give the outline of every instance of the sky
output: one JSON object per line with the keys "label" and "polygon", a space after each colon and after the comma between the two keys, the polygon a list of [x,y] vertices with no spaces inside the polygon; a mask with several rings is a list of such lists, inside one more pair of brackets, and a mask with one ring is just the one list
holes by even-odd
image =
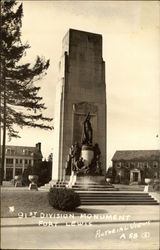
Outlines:
{"label": "sky", "polygon": [[[62,40],[64,36],[70,28],[101,34],[103,37],[103,59],[106,63],[107,110],[107,166],[111,166],[111,159],[116,150],[159,149],[160,137],[158,137],[160,126],[160,65],[160,2],[156,1],[51,1],[39,1],[23,1],[24,16],[22,20],[22,40],[29,43],[31,47],[27,52],[24,61],[34,62],[37,55],[50,59],[50,66],[44,79],[37,83],[41,88],[40,96],[42,95],[48,109],[43,113],[54,118],[55,110],[55,93],[58,75],[58,64],[62,51]],[[50,153],[54,151],[53,145],[54,131],[49,131],[32,128],[24,128],[19,130],[21,139],[13,139],[6,144],[15,145],[33,146],[38,142],[42,142],[42,153],[46,159]]]}

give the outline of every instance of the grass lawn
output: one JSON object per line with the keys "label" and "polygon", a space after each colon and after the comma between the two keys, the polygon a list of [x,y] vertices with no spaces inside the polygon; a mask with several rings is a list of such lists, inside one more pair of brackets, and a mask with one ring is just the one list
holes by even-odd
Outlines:
{"label": "grass lawn", "polygon": [[[17,217],[19,212],[27,213],[29,215],[30,212],[37,212],[38,217],[41,212],[45,213],[49,213],[62,214],[67,212],[57,210],[50,206],[47,196],[47,192],[34,191],[24,190],[8,190],[4,188],[2,189],[1,190],[1,218],[12,217]],[[82,209],[77,208],[74,213],[76,214],[77,213],[82,212]],[[12,212],[11,212],[9,207],[14,207],[14,211]]]}

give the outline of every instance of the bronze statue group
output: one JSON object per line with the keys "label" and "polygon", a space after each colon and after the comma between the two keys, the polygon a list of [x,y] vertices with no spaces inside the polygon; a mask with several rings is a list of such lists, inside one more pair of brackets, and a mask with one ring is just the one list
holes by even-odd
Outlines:
{"label": "bronze statue group", "polygon": [[[74,146],[73,144],[69,150],[68,159],[67,159],[65,168],[66,170],[66,175],[70,175],[72,171],[76,173],[78,175],[101,175],[102,172],[101,167],[100,157],[101,153],[99,147],[97,143],[93,146],[92,147],[93,131],[90,120],[91,117],[89,112],[83,124],[83,133],[81,145],[77,142],[75,142]],[[84,146],[82,145],[89,146],[92,148],[94,155],[92,160],[90,164],[88,165],[86,165],[84,160],[81,155],[82,146]]]}

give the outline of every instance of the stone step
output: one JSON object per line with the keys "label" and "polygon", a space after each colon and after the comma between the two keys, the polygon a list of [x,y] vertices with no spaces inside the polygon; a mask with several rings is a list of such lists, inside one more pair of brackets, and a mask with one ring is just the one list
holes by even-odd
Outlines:
{"label": "stone step", "polygon": [[109,185],[107,186],[113,185],[106,182],[101,183],[91,182],[87,183],[81,182],[76,182],[75,185],[80,185],[91,186],[89,185],[102,186],[100,185],[105,186],[106,186]]}
{"label": "stone step", "polygon": [[3,181],[2,186],[5,187],[13,187],[15,185],[10,181]]}
{"label": "stone step", "polygon": [[81,187],[102,187],[100,188],[105,187],[113,187],[113,185],[79,185],[75,184],[72,186]]}
{"label": "stone step", "polygon": [[98,192],[103,191],[114,191],[119,190],[112,185],[107,183],[102,183],[104,184],[100,183],[101,184],[97,183],[93,183],[93,182],[87,184],[78,182],[76,182],[72,187],[73,190],[76,191],[100,191]]}
{"label": "stone step", "polygon": [[[137,196],[133,197],[117,197],[119,196],[115,197],[105,197],[101,196],[97,197],[99,196],[95,197],[83,196],[80,196],[81,199],[86,200],[96,200],[94,199],[99,200],[134,200],[132,201],[137,200],[148,200],[148,197],[135,197]],[[150,200],[154,200],[151,196],[149,199]]]}
{"label": "stone step", "polygon": [[74,186],[73,184],[73,187],[80,188],[106,188],[115,187],[112,185],[79,185],[75,184]]}
{"label": "stone step", "polygon": [[66,187],[66,185],[64,184],[55,184],[54,187]]}
{"label": "stone step", "polygon": [[118,184],[114,184],[115,187],[122,191],[144,191],[144,189],[145,185],[126,185]]}
{"label": "stone step", "polygon": [[119,203],[128,202],[132,203],[135,202],[149,202],[158,203],[153,199],[143,199],[139,200],[137,199],[133,200],[127,199],[120,200],[114,199],[108,200],[110,199],[90,199],[84,200],[86,199],[81,199],[82,204],[84,202],[88,202],[92,203],[93,202],[98,202],[96,203],[103,202],[101,203],[106,202],[115,202]]}
{"label": "stone step", "polygon": [[[95,191],[103,191],[105,190],[110,191],[119,190],[113,187],[115,186],[109,185],[101,185],[99,184],[95,185],[91,184],[86,186],[87,185],[80,184],[82,185],[76,185],[76,184],[72,186],[72,189],[75,191],[86,191],[84,190],[88,191],[86,190]],[[63,188],[65,188],[67,183],[66,184],[62,183],[58,182],[60,183],[55,184],[54,187]],[[48,188],[48,189],[52,186],[49,184],[45,184],[45,186],[42,186],[41,189],[43,189]]]}
{"label": "stone step", "polygon": [[[138,191],[140,192],[133,192],[127,191],[129,192],[121,191],[115,191],[115,189],[111,190],[109,188],[105,189],[108,191],[104,191],[104,188],[102,191],[98,188],[93,190],[89,190],[89,191],[85,189],[75,189],[77,188],[73,189],[75,192],[79,193],[80,198],[81,202],[81,205],[129,205],[157,205],[159,204],[154,198],[149,195],[149,193]],[[65,185],[57,185],[57,187],[62,187]],[[43,187],[41,187],[41,190],[43,190]]]}
{"label": "stone step", "polygon": [[49,183],[48,183],[43,186],[42,187],[50,188],[51,187]]}
{"label": "stone step", "polygon": [[80,197],[81,203],[81,205],[158,205],[158,202],[152,197],[147,193],[143,193],[141,192],[137,193],[132,193],[128,192],[128,193],[117,192],[111,193],[113,192],[104,193],[98,192],[100,193],[96,193],[90,192],[92,193],[86,192],[78,192]]}
{"label": "stone step", "polygon": [[98,197],[96,196],[112,197],[135,197],[133,196],[140,197],[148,197],[148,193],[122,193],[118,191],[119,192],[107,192],[101,193],[103,192],[78,192],[80,196],[87,196],[92,197],[90,196],[94,196]]}
{"label": "stone step", "polygon": [[[105,190],[106,189],[102,189],[90,188],[86,189],[88,188],[81,189],[83,188],[80,189],[76,188],[78,189],[74,188],[72,189],[77,192],[80,191],[94,191],[98,192],[105,191]],[[106,192],[111,191],[115,191],[115,189],[113,188],[109,188],[107,189],[106,190]]]}
{"label": "stone step", "polygon": [[69,183],[67,182],[57,182],[56,185],[67,185]]}
{"label": "stone step", "polygon": [[144,200],[149,199],[155,200],[154,198],[148,195],[149,196],[117,196],[119,195],[115,196],[105,196],[100,194],[96,196],[97,195],[93,196],[85,195],[87,196],[79,194],[79,196],[83,199],[121,199],[119,200],[124,199],[133,199],[131,200],[138,199],[146,199]]}
{"label": "stone step", "polygon": [[93,206],[104,205],[119,205],[117,206],[122,205],[158,205],[158,203],[149,201],[145,202],[141,201],[136,201],[131,203],[130,201],[120,202],[115,201],[114,203],[114,201],[108,202],[107,201],[103,202],[95,202],[97,201],[93,202],[88,202],[84,201],[86,202],[81,202],[82,207],[83,205],[87,206],[86,205],[92,206],[93,204]]}

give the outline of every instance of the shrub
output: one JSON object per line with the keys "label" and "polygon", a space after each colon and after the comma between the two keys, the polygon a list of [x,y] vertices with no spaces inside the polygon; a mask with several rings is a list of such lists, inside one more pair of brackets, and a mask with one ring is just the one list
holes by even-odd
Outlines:
{"label": "shrub", "polygon": [[142,178],[142,180],[138,182],[138,185],[145,185],[145,182]]}
{"label": "shrub", "polygon": [[51,180],[52,166],[52,162],[43,161],[40,165],[39,176],[38,182],[38,186],[42,186],[49,182]]}
{"label": "shrub", "polygon": [[120,184],[120,176],[118,175],[117,174],[114,180],[114,184]]}
{"label": "shrub", "polygon": [[153,190],[156,191],[160,191],[160,180],[156,180],[153,184]]}
{"label": "shrub", "polygon": [[150,178],[150,179],[154,178],[154,170],[152,168],[148,167],[149,168],[145,167],[145,178]]}
{"label": "shrub", "polygon": [[32,174],[31,173],[31,168],[29,165],[27,169],[24,169],[24,171],[22,175],[22,185],[24,186],[28,186],[30,182],[28,178],[28,175]]}
{"label": "shrub", "polygon": [[38,175],[39,177],[38,182],[38,186],[42,186],[49,182],[51,179],[52,163],[50,162],[42,161],[44,162],[40,162],[33,166],[28,166],[28,168],[26,169],[24,169],[24,171],[22,175],[22,182],[24,186],[28,186],[30,182],[28,178],[29,175]]}
{"label": "shrub", "polygon": [[76,210],[74,209],[80,205],[80,199],[79,194],[74,192],[73,190],[64,188],[60,188],[52,187],[54,188],[50,188],[50,190],[48,194],[48,199],[51,206],[57,209],[65,211],[71,211]]}

